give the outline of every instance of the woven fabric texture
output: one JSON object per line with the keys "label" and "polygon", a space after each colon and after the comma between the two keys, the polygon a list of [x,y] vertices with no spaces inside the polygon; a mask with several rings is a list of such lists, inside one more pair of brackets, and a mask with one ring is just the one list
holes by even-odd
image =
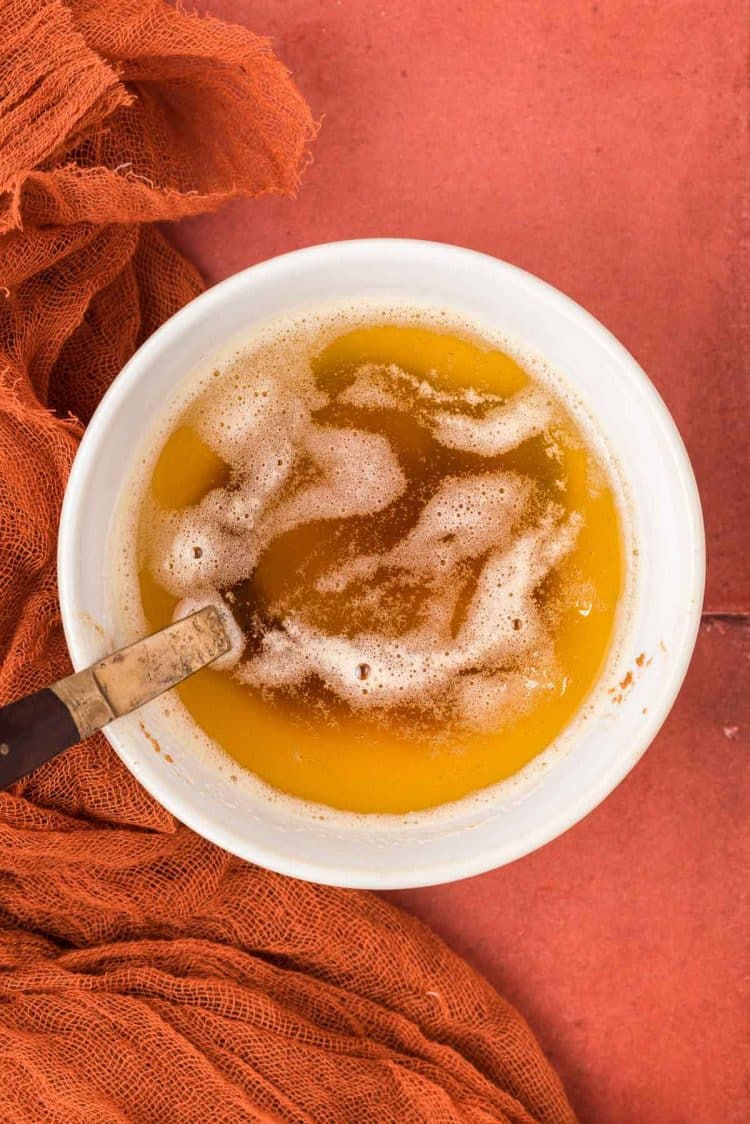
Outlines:
{"label": "woven fabric texture", "polygon": [[[327,1122],[568,1122],[574,1119],[559,1082],[521,1016],[433,935],[375,896],[300,883],[242,863],[184,828],[142,790],[100,736],[56,759],[0,798],[0,1104],[4,1121],[70,1123],[272,1121]],[[233,196],[294,191],[315,128],[306,105],[266,42],[243,30],[151,0],[5,0],[0,18],[0,703],[56,680],[69,669],[60,626],[55,573],[56,532],[65,481],[83,428],[111,379],[148,333],[201,290],[200,277],[152,224],[211,209]]]}

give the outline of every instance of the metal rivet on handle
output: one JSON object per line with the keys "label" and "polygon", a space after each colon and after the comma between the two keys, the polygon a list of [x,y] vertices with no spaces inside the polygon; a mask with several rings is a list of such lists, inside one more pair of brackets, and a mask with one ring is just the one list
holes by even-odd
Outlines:
{"label": "metal rivet on handle", "polygon": [[0,755],[5,756],[9,755],[10,751],[10,746],[4,742],[0,744]]}

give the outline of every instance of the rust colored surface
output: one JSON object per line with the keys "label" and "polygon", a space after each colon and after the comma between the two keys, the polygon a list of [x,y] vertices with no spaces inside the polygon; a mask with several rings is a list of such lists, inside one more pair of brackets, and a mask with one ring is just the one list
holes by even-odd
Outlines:
{"label": "rust colored surface", "polygon": [[276,254],[317,242],[369,236],[406,236],[458,243],[509,260],[556,285],[600,318],[634,354],[663,395],[684,436],[703,496],[710,551],[707,609],[718,612],[743,611],[750,600],[750,571],[745,562],[748,506],[744,459],[750,433],[748,406],[748,230],[744,219],[750,173],[746,132],[748,0],[557,2],[478,0],[463,4],[423,0],[200,0],[200,7],[269,35],[323,124],[299,198],[235,202],[216,215],[183,222],[175,236],[212,281]]}
{"label": "rust colored surface", "polygon": [[552,844],[508,867],[452,885],[389,895],[433,926],[517,1004],[541,1038],[584,1124],[743,1124],[748,1118],[748,934],[747,872],[750,855],[750,820],[748,816],[750,702],[739,672],[750,668],[750,626],[705,624],[684,690],[657,741],[625,781],[594,813]]}
{"label": "rust colored surface", "polygon": [[[672,410],[692,456],[704,504],[710,551],[706,609],[716,613],[750,613],[746,485],[748,424],[748,240],[742,217],[747,198],[747,2],[648,3],[644,0],[531,4],[523,0],[450,4],[444,2],[213,0],[200,6],[269,34],[324,124],[298,201],[267,199],[187,222],[174,235],[212,281],[274,254],[321,241],[375,235],[409,236],[455,242],[510,260],[557,285],[597,315],[639,359]],[[454,885],[393,895],[475,963],[527,1016],[560,1069],[583,1124],[732,1124],[749,1119],[747,1033],[748,699],[749,627],[743,621],[705,625],[688,680],[674,712],[646,757],[610,799],[566,836],[513,866]]]}

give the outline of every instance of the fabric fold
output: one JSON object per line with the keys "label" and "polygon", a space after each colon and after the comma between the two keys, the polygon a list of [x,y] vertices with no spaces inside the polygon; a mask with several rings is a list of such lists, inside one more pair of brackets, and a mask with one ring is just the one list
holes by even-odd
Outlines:
{"label": "fabric fold", "polygon": [[[360,1121],[504,1121],[560,1124],[574,1119],[558,1079],[522,1018],[433,934],[373,895],[307,885],[244,864],[186,829],[145,792],[100,736],[49,763],[0,798],[0,1099],[8,1121],[116,1122]],[[197,17],[158,0],[9,0],[0,11],[0,696],[3,703],[65,675],[69,665],[60,624],[55,571],[56,536],[63,490],[84,424],[123,363],[155,328],[202,289],[199,276],[150,223],[204,212],[235,196],[294,192],[315,127],[303,99],[265,41],[244,29]]]}

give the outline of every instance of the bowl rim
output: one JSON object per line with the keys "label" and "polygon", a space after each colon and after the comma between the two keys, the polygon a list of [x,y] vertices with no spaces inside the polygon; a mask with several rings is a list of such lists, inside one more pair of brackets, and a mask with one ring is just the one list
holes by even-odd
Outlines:
{"label": "bowl rim", "polygon": [[[149,367],[151,360],[169,340],[187,330],[198,314],[220,308],[252,273],[256,284],[288,268],[291,260],[300,265],[328,257],[395,251],[447,258],[463,262],[482,261],[505,273],[507,277],[554,304],[581,328],[590,332],[649,400],[665,448],[673,462],[684,493],[692,548],[691,590],[677,649],[671,646],[669,668],[629,750],[617,756],[595,785],[590,785],[528,833],[520,845],[511,849],[505,840],[468,858],[440,860],[415,876],[399,866],[363,871],[288,855],[264,846],[263,840],[238,840],[236,831],[219,824],[206,826],[199,813],[168,784],[148,784],[136,773],[137,779],[168,811],[201,836],[235,854],[286,875],[344,887],[390,889],[440,884],[479,874],[525,856],[558,837],[596,808],[629,773],[659,732],[670,711],[686,675],[700,626],[705,580],[705,537],[700,499],[693,469],[679,431],[659,392],[631,354],[601,322],[566,294],[528,271],[488,254],[443,242],[395,238],[367,238],[323,243],[294,250],[255,264],[219,282],[189,302],[148,337],[119,372],[101,400],[84,433],[67,482],[60,520],[57,555],[60,606],[66,642],[76,671],[87,664],[88,637],[76,608],[78,584],[75,547],[79,523],[84,514],[80,500],[87,480],[95,469],[98,452],[124,400],[133,392],[133,374]],[[126,767],[133,773],[130,735],[116,726],[103,732]]]}

